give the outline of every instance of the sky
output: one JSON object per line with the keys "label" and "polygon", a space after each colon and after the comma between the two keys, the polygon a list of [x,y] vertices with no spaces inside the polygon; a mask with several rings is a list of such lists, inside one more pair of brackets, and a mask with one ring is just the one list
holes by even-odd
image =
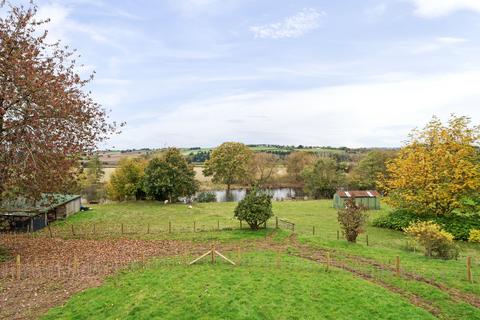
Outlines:
{"label": "sky", "polygon": [[39,16],[51,18],[48,37],[52,41],[58,39],[76,49],[82,55],[78,72],[85,77],[95,70],[95,77],[88,88],[97,102],[110,112],[110,121],[127,122],[121,133],[114,136],[100,148],[143,148],[215,146],[225,141],[238,141],[249,144],[267,144],[366,147],[399,147],[413,128],[422,127],[435,115],[446,120],[452,113],[469,116],[476,125],[480,120],[480,0],[474,0],[231,0],[75,0],[49,1],[39,0]]}

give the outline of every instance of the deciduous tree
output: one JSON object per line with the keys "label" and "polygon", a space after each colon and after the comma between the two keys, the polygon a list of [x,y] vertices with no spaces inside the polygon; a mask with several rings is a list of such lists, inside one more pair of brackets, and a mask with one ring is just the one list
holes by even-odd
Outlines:
{"label": "deciduous tree", "polygon": [[275,154],[267,153],[260,152],[262,153],[255,153],[252,158],[250,166],[251,184],[259,186],[263,186],[271,180],[274,174],[275,169],[278,163],[278,158]]}
{"label": "deciduous tree", "polygon": [[41,21],[36,17],[37,9],[33,3],[26,7],[11,6],[0,0],[0,8],[8,11],[5,16],[0,16],[0,197],[15,196],[19,194],[32,199],[39,199],[41,192],[53,192],[64,191],[70,184],[77,171],[73,169],[79,165],[79,157],[94,150],[98,142],[103,141],[113,129],[106,121],[106,113],[92,98],[84,87],[92,78],[82,79],[75,71],[78,66],[74,52],[59,43],[47,43],[46,38],[45,25],[49,20]]}
{"label": "deciduous tree", "polygon": [[303,177],[302,173],[305,168],[306,167],[313,164],[315,162],[315,158],[313,154],[308,152],[300,151],[296,151],[288,155],[286,159],[286,164],[287,172],[290,178],[295,182],[303,182]]}
{"label": "deciduous tree", "polygon": [[304,191],[311,196],[315,198],[331,198],[336,191],[345,181],[345,173],[344,168],[340,168],[336,161],[330,158],[320,158],[315,162],[313,166],[307,166],[303,172],[303,177],[305,182]]}
{"label": "deciduous tree", "polygon": [[124,158],[119,162],[117,167],[111,176],[107,186],[107,194],[110,199],[121,201],[134,199],[137,200],[143,198],[145,194],[143,190],[143,179],[147,163],[144,159]]}
{"label": "deciduous tree", "polygon": [[393,206],[408,209],[419,214],[426,214],[445,215],[462,206],[461,200],[467,197],[477,197],[480,189],[480,167],[478,145],[480,134],[480,126],[471,126],[470,118],[453,115],[445,126],[438,118],[434,117],[423,130],[415,130],[410,134],[409,139],[399,152],[397,157],[387,164],[387,177],[381,181],[381,185],[388,195],[387,201]]}
{"label": "deciduous tree", "polygon": [[395,157],[395,151],[383,150],[375,150],[369,152],[363,156],[356,167],[352,171],[349,176],[350,180],[350,186],[355,189],[378,189],[378,183],[379,178],[385,176],[386,172],[386,166],[387,162]]}
{"label": "deciduous tree", "polygon": [[213,177],[212,181],[216,183],[222,183],[227,185],[227,193],[229,193],[232,184],[239,182],[242,182],[248,179],[249,175],[249,168],[250,162],[253,156],[253,152],[244,144],[235,142],[226,142],[213,150],[209,160],[205,162],[205,168],[203,172],[205,176],[211,176]]}
{"label": "deciduous tree", "polygon": [[192,165],[190,165],[178,149],[174,148],[169,148],[158,157],[152,159],[149,163],[145,170],[144,187],[147,196],[157,200],[162,200],[177,201],[179,197],[188,197],[194,195],[198,188],[198,183],[195,179],[195,173]]}

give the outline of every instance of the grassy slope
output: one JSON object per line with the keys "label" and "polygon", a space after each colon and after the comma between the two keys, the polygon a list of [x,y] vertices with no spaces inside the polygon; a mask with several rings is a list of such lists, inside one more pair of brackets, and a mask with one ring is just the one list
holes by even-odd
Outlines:
{"label": "grassy slope", "polygon": [[111,278],[104,286],[78,294],[64,306],[51,310],[43,319],[225,319],[390,319],[434,319],[427,312],[412,305],[398,296],[382,288],[356,278],[344,271],[334,270],[327,272],[320,265],[292,257],[282,255],[282,266],[273,273],[271,269],[262,265],[265,258],[275,259],[274,253],[251,253],[242,259],[242,265],[237,267],[220,264],[214,266],[206,264],[196,265],[189,267],[178,265],[174,266],[154,265],[144,271],[128,272]]}
{"label": "grassy slope", "polygon": [[[331,201],[274,202],[274,211],[276,215],[296,223],[296,230],[300,241],[310,245],[333,250],[332,258],[337,260],[348,259],[349,254],[362,257],[370,258],[393,267],[395,257],[400,256],[402,271],[411,271],[448,286],[469,293],[480,295],[478,283],[480,279],[480,252],[479,245],[461,244],[462,252],[460,259],[447,261],[425,258],[421,251],[413,252],[404,249],[406,239],[403,233],[369,226],[365,229],[369,236],[370,246],[365,244],[365,235],[361,236],[357,244],[350,244],[343,240],[336,240],[336,231],[340,229],[336,217],[336,211],[331,207]],[[107,224],[114,225],[117,230],[120,223],[151,223],[152,229],[163,230],[163,233],[152,235],[132,235],[132,237],[153,238],[184,238],[204,241],[215,239],[227,241],[262,237],[273,229],[263,230],[257,233],[246,230],[198,232],[178,232],[181,228],[192,230],[192,221],[195,219],[197,227],[207,230],[215,229],[219,220],[221,227],[228,226],[238,228],[238,223],[231,218],[235,203],[196,204],[192,210],[183,205],[165,205],[153,202],[127,203],[96,206],[93,212],[82,213],[69,218],[64,228],[68,231],[68,224],[73,223],[77,228],[88,223],[95,223],[99,226]],[[480,318],[480,311],[462,302],[454,301],[443,292],[433,287],[414,281],[399,280],[392,276],[392,272],[380,272],[372,268],[356,265],[355,268],[363,268],[366,272],[374,273],[391,285],[419,295],[440,309],[443,314],[453,319],[467,319]],[[465,255],[473,256],[472,270],[474,278],[474,284],[466,282]],[[175,233],[167,234],[168,221],[172,221]],[[371,219],[385,212],[378,211],[370,213]],[[312,236],[312,226],[316,226],[316,234]],[[274,220],[268,226],[274,227]],[[281,231],[281,236],[289,233]]]}

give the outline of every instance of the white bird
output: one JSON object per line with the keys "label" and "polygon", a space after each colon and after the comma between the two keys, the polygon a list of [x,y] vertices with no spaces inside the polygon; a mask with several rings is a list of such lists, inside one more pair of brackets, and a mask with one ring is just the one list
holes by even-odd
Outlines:
{"label": "white bird", "polygon": [[164,204],[168,204],[169,202],[169,200],[165,200],[164,203]]}
{"label": "white bird", "polygon": [[188,208],[191,209],[193,208],[192,205],[189,205]]}

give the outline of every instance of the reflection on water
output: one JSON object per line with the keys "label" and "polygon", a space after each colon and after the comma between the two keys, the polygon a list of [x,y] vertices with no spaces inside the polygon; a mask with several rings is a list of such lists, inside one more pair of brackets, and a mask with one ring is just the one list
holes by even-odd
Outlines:
{"label": "reflection on water", "polygon": [[[208,191],[216,194],[216,202],[237,202],[243,199],[247,193],[247,189],[233,189],[227,194],[227,190],[214,190]],[[287,188],[276,188],[272,189],[265,189],[272,196],[272,200],[278,201],[292,199],[298,196],[303,196],[301,189]]]}

